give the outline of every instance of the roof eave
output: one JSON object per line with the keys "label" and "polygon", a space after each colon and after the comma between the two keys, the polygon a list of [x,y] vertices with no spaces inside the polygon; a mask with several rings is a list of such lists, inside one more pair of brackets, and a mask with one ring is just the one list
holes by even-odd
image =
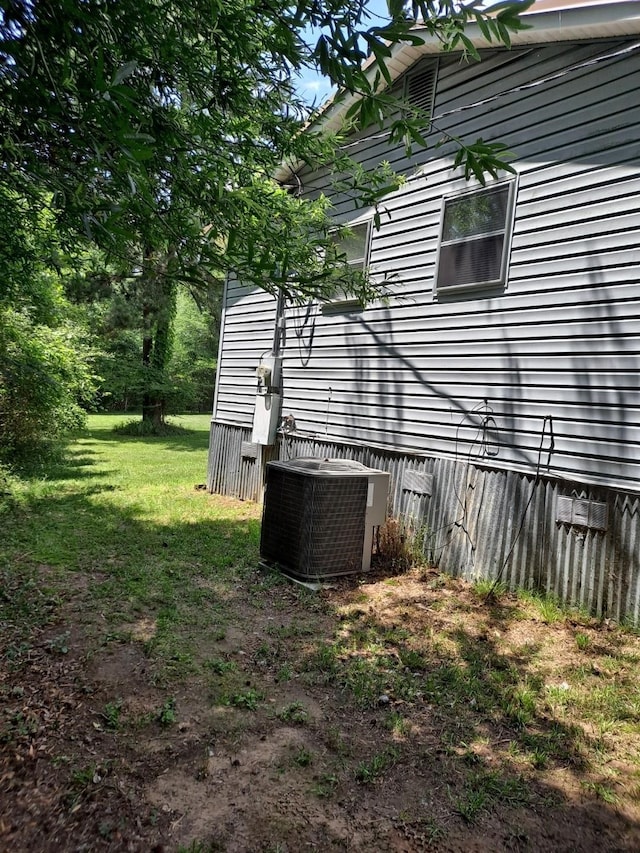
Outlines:
{"label": "roof eave", "polygon": [[[597,2],[586,5],[566,6],[558,1],[557,8],[534,8],[522,17],[531,27],[511,35],[512,46],[538,44],[598,38],[611,38],[640,35],[640,4],[635,0],[622,0],[622,2]],[[396,80],[419,59],[425,56],[443,53],[443,45],[439,39],[418,26],[413,31],[424,39],[424,43],[418,46],[403,44],[395,45],[387,65],[392,81]],[[310,123],[309,128],[328,133],[339,131],[343,124],[345,114],[352,104],[360,98],[359,94],[348,94],[328,99]],[[477,25],[471,24],[465,28],[465,34],[478,49],[498,46],[494,42],[487,42]],[[302,163],[280,165],[273,177],[278,181],[283,182],[301,167]]]}

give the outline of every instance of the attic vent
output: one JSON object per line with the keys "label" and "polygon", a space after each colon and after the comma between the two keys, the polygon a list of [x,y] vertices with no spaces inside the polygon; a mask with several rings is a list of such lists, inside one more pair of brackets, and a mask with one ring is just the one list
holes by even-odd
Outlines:
{"label": "attic vent", "polygon": [[431,115],[433,110],[437,68],[436,64],[431,64],[413,73],[407,78],[406,98],[411,105],[424,111]]}
{"label": "attic vent", "polygon": [[558,496],[556,510],[556,520],[561,523],[603,531],[607,529],[607,503],[599,502],[582,498],[576,498],[568,496]]}

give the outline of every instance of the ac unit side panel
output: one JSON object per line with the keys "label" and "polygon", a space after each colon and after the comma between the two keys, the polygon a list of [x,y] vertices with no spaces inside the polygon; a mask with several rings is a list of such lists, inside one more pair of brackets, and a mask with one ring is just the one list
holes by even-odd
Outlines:
{"label": "ac unit side panel", "polygon": [[268,468],[268,472],[263,509],[260,552],[262,556],[268,560],[283,564],[292,572],[299,573],[305,561],[305,537],[303,532],[309,524],[305,519],[310,501],[308,496],[309,488],[304,477],[274,468]]}

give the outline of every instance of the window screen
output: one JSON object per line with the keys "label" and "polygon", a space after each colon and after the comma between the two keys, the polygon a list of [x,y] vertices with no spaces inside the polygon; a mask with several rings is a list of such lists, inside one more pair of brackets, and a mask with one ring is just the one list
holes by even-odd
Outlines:
{"label": "window screen", "polygon": [[341,237],[338,243],[339,249],[346,255],[348,263],[352,266],[364,269],[366,267],[367,261],[369,238],[369,222],[359,224],[350,226],[348,235]]}
{"label": "window screen", "polygon": [[[348,264],[355,269],[365,271],[369,262],[369,251],[371,236],[371,221],[367,221],[349,225],[349,233],[340,236],[336,235],[334,239],[339,252],[345,255]],[[346,305],[353,307],[360,304],[357,298],[338,288],[323,307],[323,312],[330,313],[334,310],[343,310]]]}
{"label": "window screen", "polygon": [[472,286],[496,286],[506,283],[507,252],[512,221],[512,204],[514,181],[444,199],[436,282],[437,291]]}

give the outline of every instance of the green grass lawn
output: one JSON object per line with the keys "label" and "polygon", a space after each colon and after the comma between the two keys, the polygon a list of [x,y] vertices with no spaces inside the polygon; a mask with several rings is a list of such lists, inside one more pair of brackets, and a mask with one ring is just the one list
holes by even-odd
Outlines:
{"label": "green grass lawn", "polygon": [[[143,832],[140,850],[159,845],[179,851],[235,849],[239,802],[256,813],[248,850],[317,849],[439,849],[471,849],[588,850],[596,836],[602,849],[640,850],[640,639],[637,634],[564,610],[544,597],[499,590],[489,601],[483,582],[474,586],[422,566],[401,575],[346,579],[318,595],[288,583],[279,573],[258,569],[260,507],[210,494],[205,490],[209,416],[185,416],[171,420],[190,431],[161,438],[129,437],[112,429],[128,417],[99,415],[69,442],[64,460],[51,459],[45,474],[20,480],[0,508],[0,780],[13,778],[13,849],[122,850],[114,815],[122,813],[122,832]],[[36,846],[29,822],[41,791],[58,791],[41,808],[64,829],[67,846]],[[326,809],[346,828],[332,846],[315,846],[327,833]],[[169,784],[159,809],[147,786]],[[364,840],[361,848],[348,846],[354,819]],[[392,846],[398,832],[426,847]],[[289,824],[281,821],[280,805],[295,801]],[[196,820],[205,808],[212,808],[206,830]]]}
{"label": "green grass lawn", "polygon": [[17,513],[5,517],[4,539],[0,563],[5,587],[15,591],[12,601],[19,607],[27,606],[35,588],[39,592],[29,608],[34,619],[38,619],[38,601],[45,600],[48,585],[59,591],[87,585],[91,600],[105,613],[105,621],[115,626],[134,622],[139,613],[150,615],[158,622],[153,642],[162,660],[179,660],[188,669],[191,654],[187,626],[204,613],[220,610],[217,589],[258,561],[259,514],[255,506],[217,499],[195,486],[205,483],[210,417],[199,414],[170,419],[192,432],[166,438],[126,437],[111,430],[124,420],[122,416],[96,415],[89,417],[87,428],[70,443],[65,461],[52,467],[46,476],[23,481],[16,494]]}

